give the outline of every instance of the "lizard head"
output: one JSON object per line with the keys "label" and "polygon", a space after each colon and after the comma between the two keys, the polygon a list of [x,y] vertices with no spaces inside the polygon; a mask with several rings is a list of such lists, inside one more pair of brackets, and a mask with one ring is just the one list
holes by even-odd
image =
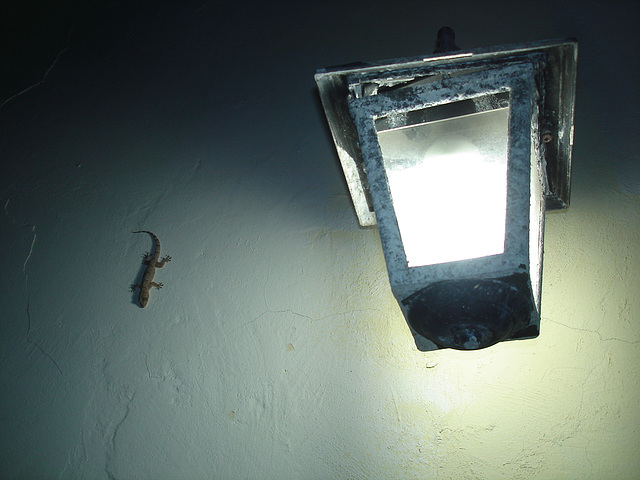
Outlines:
{"label": "lizard head", "polygon": [[147,291],[141,290],[138,299],[141,307],[144,308],[148,304],[149,298],[149,292]]}

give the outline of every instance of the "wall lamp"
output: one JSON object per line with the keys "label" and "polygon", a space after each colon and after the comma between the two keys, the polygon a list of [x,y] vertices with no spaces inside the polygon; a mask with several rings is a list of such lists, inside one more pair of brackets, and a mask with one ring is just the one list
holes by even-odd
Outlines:
{"label": "wall lamp", "polygon": [[378,227],[392,289],[418,346],[423,351],[445,348],[468,350],[487,347],[503,340],[533,338],[539,335],[545,209],[565,209],[569,204],[577,55],[577,42],[572,39],[466,50],[456,48],[452,29],[444,26],[438,33],[436,54],[424,57],[355,64],[318,70],[314,76],[360,225]]}

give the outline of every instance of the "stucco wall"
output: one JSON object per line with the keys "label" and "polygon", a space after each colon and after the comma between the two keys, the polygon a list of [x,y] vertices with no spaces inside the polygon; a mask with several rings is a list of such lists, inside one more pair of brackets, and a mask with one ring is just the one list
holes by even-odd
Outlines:
{"label": "stucco wall", "polygon": [[[17,478],[411,479],[438,478],[635,478],[640,470],[639,359],[640,348],[640,205],[638,55],[637,2],[317,2],[303,8],[297,2],[221,7],[215,2],[111,4],[45,14],[34,29],[15,29],[17,55],[8,69],[0,111],[0,194],[3,210],[0,220],[0,477]],[[436,30],[444,24],[456,28],[460,46],[477,47],[575,35],[580,43],[572,205],[568,211],[547,215],[541,333],[538,339],[503,343],[482,351],[418,352],[390,290],[376,229],[359,229],[313,84],[314,69],[337,64],[431,53]],[[152,246],[150,237],[129,233],[141,228],[156,232],[172,261],[156,275],[164,285],[142,310],[128,288],[140,275],[140,256]]]}

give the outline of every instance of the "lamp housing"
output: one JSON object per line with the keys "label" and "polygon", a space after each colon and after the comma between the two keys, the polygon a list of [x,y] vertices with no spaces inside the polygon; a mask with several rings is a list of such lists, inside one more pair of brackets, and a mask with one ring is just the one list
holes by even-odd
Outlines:
{"label": "lamp housing", "polygon": [[567,39],[443,53],[421,57],[355,64],[318,70],[315,79],[360,226],[378,226],[391,287],[420,351],[441,348],[480,349],[508,339],[534,338],[539,335],[545,209],[566,209],[569,204],[577,55],[577,40]]}

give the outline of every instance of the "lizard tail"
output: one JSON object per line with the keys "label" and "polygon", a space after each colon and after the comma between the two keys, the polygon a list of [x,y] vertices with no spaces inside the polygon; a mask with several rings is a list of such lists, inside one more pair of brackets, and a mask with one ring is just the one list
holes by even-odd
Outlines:
{"label": "lizard tail", "polygon": [[156,244],[156,246],[159,250],[160,244],[160,242],[157,236],[153,233],[149,231],[132,231],[132,233],[146,233],[150,235],[152,237]]}

